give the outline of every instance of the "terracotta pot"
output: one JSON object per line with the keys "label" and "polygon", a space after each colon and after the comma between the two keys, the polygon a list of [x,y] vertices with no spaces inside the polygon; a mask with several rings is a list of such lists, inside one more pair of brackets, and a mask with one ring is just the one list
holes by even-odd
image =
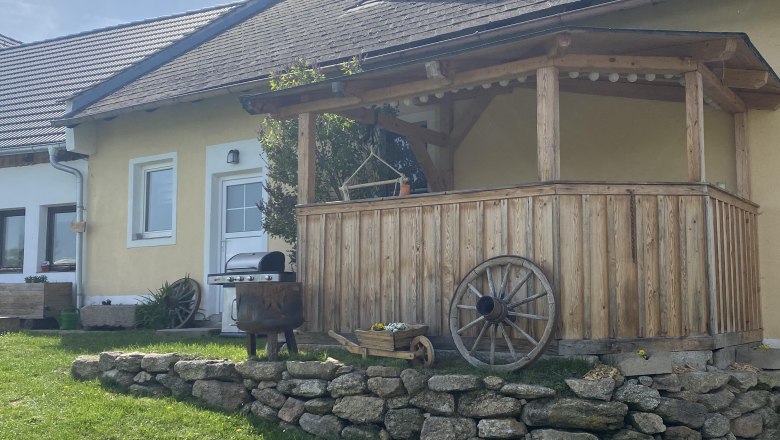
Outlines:
{"label": "terracotta pot", "polygon": [[410,194],[410,191],[411,187],[409,183],[403,183],[400,185],[399,196],[406,196]]}

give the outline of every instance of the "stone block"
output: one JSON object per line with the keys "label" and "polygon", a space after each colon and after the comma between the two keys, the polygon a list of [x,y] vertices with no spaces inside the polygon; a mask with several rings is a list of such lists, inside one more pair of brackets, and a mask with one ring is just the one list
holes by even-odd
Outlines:
{"label": "stone block", "polygon": [[700,371],[705,371],[708,364],[712,364],[713,355],[712,351],[707,350],[705,351],[687,351],[671,352],[670,354],[673,368],[678,367],[688,367]]}
{"label": "stone block", "polygon": [[619,369],[624,376],[637,376],[667,374],[672,373],[672,360],[670,352],[656,352],[650,354],[649,358],[645,359],[639,356],[635,353],[625,353],[606,355],[602,356],[602,361],[608,365],[612,365]]}
{"label": "stone block", "polygon": [[129,329],[135,327],[135,313],[136,305],[89,305],[80,309],[80,320],[82,327],[87,329],[94,328],[120,328]]}
{"label": "stone block", "polygon": [[780,349],[771,348],[767,349],[760,349],[742,346],[738,348],[736,354],[737,362],[750,364],[756,367],[768,370],[780,370]]}
{"label": "stone block", "polygon": [[715,367],[723,370],[727,368],[736,361],[736,347],[732,346],[731,347],[727,347],[713,351],[713,355],[712,362]]}

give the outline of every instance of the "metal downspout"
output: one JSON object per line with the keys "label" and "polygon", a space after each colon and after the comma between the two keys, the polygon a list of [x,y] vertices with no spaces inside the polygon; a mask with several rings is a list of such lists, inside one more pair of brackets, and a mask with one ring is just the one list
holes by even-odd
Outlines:
{"label": "metal downspout", "polygon": [[[62,147],[54,146],[48,146],[50,164],[56,169],[76,176],[77,190],[76,221],[83,222],[84,203],[83,205],[84,193],[83,175],[79,170],[73,167],[65,165],[57,161],[57,151]],[[75,306],[79,309],[83,306],[83,266],[82,262],[83,258],[83,236],[84,232],[76,232],[76,253],[75,257],[76,261],[74,289]]]}

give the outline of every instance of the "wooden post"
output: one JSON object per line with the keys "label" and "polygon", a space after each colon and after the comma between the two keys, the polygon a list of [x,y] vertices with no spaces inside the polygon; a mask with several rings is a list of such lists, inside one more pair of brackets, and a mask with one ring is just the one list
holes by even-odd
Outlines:
{"label": "wooden post", "polygon": [[750,153],[747,122],[747,112],[734,114],[735,130],[737,191],[737,195],[745,199],[750,199],[751,195],[750,176]]}
{"label": "wooden post", "polygon": [[559,105],[559,68],[551,66],[537,69],[537,137],[538,141],[537,150],[537,171],[539,181],[559,180],[560,176],[560,128]]}
{"label": "wooden post", "polygon": [[[452,144],[448,143],[447,145],[439,145],[439,169],[444,185],[444,190],[452,190],[454,187],[454,153]],[[454,112],[454,103],[449,93],[441,102],[439,106],[439,124],[438,128],[440,132],[449,136],[452,133]]]}
{"label": "wooden post", "polygon": [[698,70],[685,73],[686,109],[687,147],[688,182],[702,182],[706,181],[705,168],[704,145],[704,94],[702,74]]}
{"label": "wooden post", "polygon": [[299,115],[299,124],[298,131],[299,135],[298,144],[298,204],[304,204],[314,203],[315,199],[316,154],[316,114],[312,113],[304,113]]}

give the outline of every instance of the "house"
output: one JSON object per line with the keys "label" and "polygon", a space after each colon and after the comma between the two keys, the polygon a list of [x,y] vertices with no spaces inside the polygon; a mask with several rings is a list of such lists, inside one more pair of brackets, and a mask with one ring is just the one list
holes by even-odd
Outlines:
{"label": "house", "polygon": [[25,277],[49,269],[47,274],[49,281],[76,282],[76,291],[80,291],[76,267],[78,234],[71,229],[71,223],[80,216],[89,217],[87,210],[77,213],[79,188],[76,176],[54,168],[50,163],[50,147],[61,165],[82,175],[85,194],[89,177],[87,156],[65,151],[66,128],[51,126],[50,121],[66,113],[65,100],[85,89],[123,72],[127,68],[185,36],[229,10],[232,5],[152,20],[138,22],[37,42],[24,44],[0,34],[0,189],[0,283],[21,283]]}
{"label": "house", "polygon": [[[552,338],[559,352],[598,353],[628,349],[639,343],[675,349],[714,348],[780,337],[780,326],[765,317],[779,306],[773,292],[780,284],[774,272],[777,209],[774,144],[780,82],[771,66],[779,65],[775,25],[780,8],[771,0],[602,1],[494,2],[484,3],[286,0],[277,2],[249,1],[225,16],[231,25],[221,32],[190,36],[203,42],[134,78],[99,85],[70,101],[71,111],[53,123],[70,127],[68,150],[90,156],[87,298],[131,296],[159,282],[189,273],[201,281],[224,263],[230,237],[222,233],[223,193],[232,185],[248,185],[265,179],[254,132],[260,120],[248,113],[300,118],[302,157],[311,157],[311,127],[317,112],[339,112],[359,120],[375,121],[367,106],[397,103],[400,117],[387,125],[408,135],[429,180],[432,195],[320,205],[309,197],[311,162],[300,162],[299,275],[306,289],[307,331],[350,331],[379,320],[428,322],[437,344],[449,341],[454,323],[462,344],[478,343],[486,314],[464,325],[455,303],[464,311],[481,310],[490,304],[457,303],[464,297],[462,277],[483,274],[483,290],[497,287],[491,279],[516,278],[524,294],[547,302],[520,313],[537,322],[513,328],[484,325],[491,340],[538,342]],[[268,72],[300,57],[318,61],[332,77],[326,82],[275,92],[267,91]],[[143,209],[149,197],[138,184],[164,170],[162,190],[175,193],[161,229],[150,229]],[[517,262],[518,269],[480,267],[480,263],[507,252],[527,257],[539,273]],[[333,66],[360,53],[364,58],[364,73],[339,78]],[[259,233],[248,246],[273,250],[282,244]],[[533,272],[546,295],[536,296],[519,276]],[[209,291],[205,303],[207,312],[219,312],[218,291]],[[239,164],[225,163],[229,150],[240,151]],[[403,122],[426,123],[422,131]],[[554,308],[560,319],[548,318]]]}

